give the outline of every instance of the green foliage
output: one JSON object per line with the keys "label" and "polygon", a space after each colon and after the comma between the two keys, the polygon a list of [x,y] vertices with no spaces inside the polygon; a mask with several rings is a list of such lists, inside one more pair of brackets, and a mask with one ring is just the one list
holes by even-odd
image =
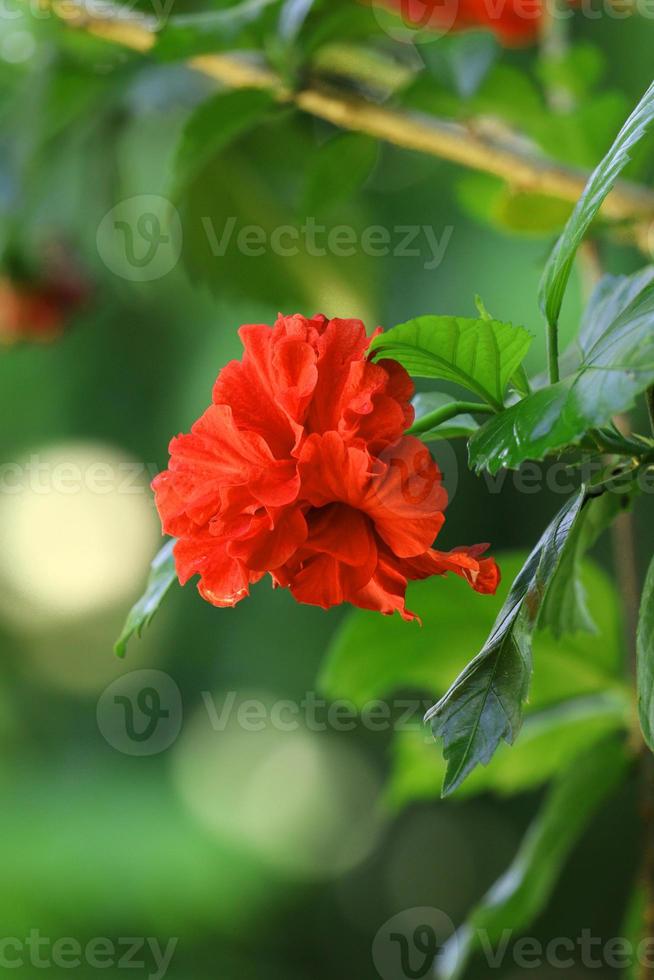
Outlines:
{"label": "green foliage", "polygon": [[493,945],[499,942],[508,922],[516,932],[529,925],[547,903],[562,867],[572,849],[601,805],[615,790],[624,776],[630,758],[621,743],[613,739],[597,744],[574,761],[557,779],[541,810],[530,827],[512,864],[473,911],[465,924],[445,946],[438,963],[437,976],[442,980],[459,980],[463,975],[467,962],[478,946],[480,933]]}
{"label": "green foliage", "polygon": [[174,539],[169,539],[161,549],[151,563],[151,569],[145,591],[129,612],[121,634],[115,645],[114,649],[117,656],[124,657],[130,638],[135,635],[140,637],[143,629],[149,625],[158,609],[172,585],[177,579],[173,554]]}
{"label": "green foliage", "polygon": [[449,414],[449,407],[457,404],[448,395],[437,392],[429,392],[416,395],[413,401],[415,412],[415,421],[411,431],[419,432],[421,440],[428,442],[454,438],[471,436],[479,427],[472,415],[466,412],[453,415],[444,421],[438,421],[437,417],[438,413]]}
{"label": "green foliage", "polygon": [[[542,459],[550,453],[579,442],[589,430],[606,425],[615,415],[632,407],[636,396],[644,391],[654,380],[654,333],[651,328],[654,311],[654,284],[648,279],[645,287],[598,336],[594,336],[597,321],[593,319],[592,336],[578,369],[559,382],[535,392],[485,424],[470,442],[470,460],[475,469],[487,468],[493,474],[503,467],[518,467],[525,459]],[[623,305],[607,298],[604,302],[608,308]],[[619,295],[624,298],[624,284]]]}
{"label": "green foliage", "polygon": [[502,739],[511,744],[517,736],[522,722],[522,705],[528,693],[532,667],[531,636],[536,626],[542,602],[561,561],[576,519],[587,500],[585,491],[581,490],[562,509],[546,530],[514,582],[488,639],[479,654],[473,659],[444,696],[427,714],[435,735],[443,740],[445,758],[448,764],[442,795],[452,793],[477,765],[488,763]]}
{"label": "green foliage", "polygon": [[265,27],[270,25],[270,19],[264,19],[264,15],[278,6],[278,0],[240,0],[236,3],[217,10],[207,10],[197,13],[175,15],[169,18],[160,33],[154,51],[154,56],[164,60],[177,60],[206,53],[236,48],[260,47],[265,36]]}
{"label": "green foliage", "polygon": [[[553,705],[530,711],[526,717],[519,738],[513,746],[502,744],[487,767],[477,768],[453,794],[453,800],[464,799],[488,791],[504,796],[535,789],[553,778],[571,763],[580,753],[611,734],[628,730],[631,718],[631,702],[628,691],[615,688],[593,695],[566,699]],[[446,763],[434,753],[433,743],[422,728],[398,731],[394,740],[392,752],[393,770],[386,794],[387,802],[395,809],[417,800],[435,799],[439,797],[446,770]],[[537,655],[542,665],[542,658],[540,650]]]}
{"label": "green foliage", "polygon": [[508,382],[520,366],[531,344],[531,336],[522,328],[494,320],[461,318],[442,316],[423,316],[399,325],[376,337],[370,346],[375,356],[396,359],[414,376],[452,381],[475,393],[496,409],[501,409]]}
{"label": "green foliage", "polygon": [[580,631],[596,633],[596,626],[588,607],[586,591],[581,573],[581,563],[584,556],[600,535],[612,522],[628,501],[620,492],[608,492],[589,499],[575,523],[556,574],[545,596],[540,615],[539,624],[541,628],[549,628],[557,638]]}
{"label": "green foliage", "polygon": [[348,200],[359,189],[371,172],[377,160],[378,150],[377,141],[364,135],[349,133],[336,135],[322,147],[313,167],[308,172],[303,197],[302,208],[304,215],[314,215],[323,211],[325,206],[330,207]]}
{"label": "green foliage", "polygon": [[637,638],[637,655],[638,707],[641,728],[646,742],[650,749],[654,752],[654,559],[650,565],[642,595]]}
{"label": "green foliage", "polygon": [[424,45],[421,53],[427,69],[432,76],[463,99],[468,99],[476,94],[500,56],[501,50],[499,44],[491,34],[484,32],[468,32],[463,34],[446,36],[437,44]]}
{"label": "green foliage", "polygon": [[645,134],[654,117],[654,83],[648,90],[621,130],[607,155],[594,172],[547,264],[541,284],[540,293],[541,308],[549,324],[557,325],[564,295],[577,251],[591,224],[622,171],[629,162],[632,151]]}
{"label": "green foliage", "polygon": [[184,190],[194,182],[212,160],[245,132],[259,122],[274,103],[270,93],[247,89],[217,94],[201,104],[188,121],[178,148],[175,164],[175,197],[179,197]]}

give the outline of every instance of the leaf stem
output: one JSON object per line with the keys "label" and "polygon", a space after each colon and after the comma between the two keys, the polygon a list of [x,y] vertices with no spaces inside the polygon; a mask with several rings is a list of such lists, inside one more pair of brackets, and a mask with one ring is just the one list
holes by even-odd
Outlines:
{"label": "leaf stem", "polygon": [[418,434],[423,433],[463,413],[475,413],[494,414],[496,409],[490,405],[479,402],[456,401],[434,410],[413,423],[407,433],[412,434]]}
{"label": "leaf stem", "polygon": [[558,323],[548,322],[547,343],[548,367],[550,384],[555,384],[560,380],[559,363]]}

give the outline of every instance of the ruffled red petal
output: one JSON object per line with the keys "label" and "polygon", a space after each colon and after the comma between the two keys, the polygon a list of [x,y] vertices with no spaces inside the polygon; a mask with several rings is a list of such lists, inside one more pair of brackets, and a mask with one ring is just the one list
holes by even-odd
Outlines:
{"label": "ruffled red petal", "polygon": [[198,574],[200,594],[215,605],[231,606],[248,594],[250,585],[269,572],[274,584],[289,588],[297,600],[326,608],[345,602],[389,614],[396,611],[406,620],[417,618],[404,607],[407,581],[451,571],[465,578],[479,592],[493,592],[500,577],[493,559],[481,558],[485,545],[441,554],[431,547],[443,523],[447,498],[438,468],[424,443],[403,433],[413,420],[411,380],[401,366],[389,360],[371,364],[367,356],[370,341],[360,320],[279,316],[274,328],[253,324],[241,328],[244,358],[226,365],[215,384],[212,404],[189,432],[171,440],[169,468],[152,482],[164,532],[179,537],[174,552],[180,582]]}

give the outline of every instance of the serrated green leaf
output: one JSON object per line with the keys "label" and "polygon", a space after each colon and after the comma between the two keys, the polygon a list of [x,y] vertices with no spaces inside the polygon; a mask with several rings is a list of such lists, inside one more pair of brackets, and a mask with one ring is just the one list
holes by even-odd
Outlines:
{"label": "serrated green leaf", "polygon": [[488,639],[479,654],[472,660],[443,697],[426,715],[436,737],[443,740],[443,751],[448,764],[442,795],[452,793],[478,764],[487,765],[501,741],[514,743],[522,722],[522,706],[528,693],[532,669],[531,637],[537,623],[542,603],[559,565],[574,524],[588,499],[587,492],[583,488],[569,500],[546,530],[514,582]]}
{"label": "serrated green leaf", "polygon": [[460,980],[471,956],[479,947],[481,935],[487,944],[498,944],[508,923],[514,931],[519,931],[531,923],[548,902],[565,861],[599,807],[617,789],[628,770],[629,756],[623,744],[614,738],[597,744],[578,758],[562,774],[553,787],[542,809],[531,825],[512,864],[472,912],[468,920],[444,947],[436,965],[436,976],[441,980]]}
{"label": "serrated green leaf", "polygon": [[647,745],[654,753],[654,558],[650,565],[642,595],[637,636],[637,661],[638,705],[640,724]]}
{"label": "serrated green leaf", "polygon": [[182,135],[174,166],[174,189],[173,196],[177,199],[217,155],[263,118],[275,102],[269,92],[247,89],[218,93],[202,103],[189,119]]}
{"label": "serrated green leaf", "polygon": [[175,539],[170,539],[161,549],[151,563],[151,569],[145,591],[129,612],[121,634],[114,647],[115,654],[122,658],[125,654],[129,640],[133,635],[140,636],[144,628],[149,625],[171,586],[177,579],[173,554]]}
{"label": "serrated green leaf", "polygon": [[[566,699],[554,705],[532,711],[526,716],[520,737],[513,746],[502,744],[487,767],[478,767],[453,795],[453,799],[463,799],[487,791],[504,796],[537,788],[568,766],[577,755],[611,733],[628,730],[631,718],[631,699],[629,690],[616,688],[590,696]],[[439,797],[446,767],[445,762],[434,753],[432,741],[423,728],[400,730],[395,736],[392,749],[393,765],[392,776],[384,797],[392,807],[399,808],[411,802]]]}
{"label": "serrated green leaf", "polygon": [[577,251],[586,233],[604,201],[614,186],[620,174],[629,162],[631,152],[646,133],[654,117],[654,84],[652,84],[621,130],[608,153],[590,177],[585,189],[551,255],[544,272],[540,287],[540,306],[549,324],[557,326],[565,292]]}
{"label": "serrated green leaf", "polygon": [[[479,425],[470,413],[461,413],[440,424],[419,433],[419,438],[425,442],[462,437],[469,437],[477,431]],[[453,403],[453,398],[443,393],[435,392],[417,394],[413,400],[415,415],[414,425],[419,423],[434,412]]]}
{"label": "serrated green leaf", "polygon": [[[607,425],[614,416],[631,408],[637,396],[654,382],[654,281],[649,281],[645,287],[598,338],[590,330],[586,335],[587,347],[580,367],[575,373],[552,385],[539,390],[484,424],[471,440],[469,450],[471,465],[478,471],[484,468],[495,474],[501,467],[516,468],[526,459],[539,460],[552,453],[578,442],[588,430]],[[619,288],[621,297],[626,294],[623,283]],[[606,296],[603,302],[611,306]]]}
{"label": "serrated green leaf", "polygon": [[452,381],[474,392],[496,409],[501,408],[508,383],[523,361],[531,342],[531,336],[522,328],[495,320],[462,318],[447,316],[423,316],[392,328],[374,339],[370,349],[378,357],[396,359],[413,376]]}

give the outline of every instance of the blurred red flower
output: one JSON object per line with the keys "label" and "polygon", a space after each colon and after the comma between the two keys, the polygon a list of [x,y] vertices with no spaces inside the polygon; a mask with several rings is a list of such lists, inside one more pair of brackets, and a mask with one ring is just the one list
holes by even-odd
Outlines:
{"label": "blurred red flower", "polygon": [[345,602],[389,614],[398,610],[405,619],[417,618],[405,608],[406,581],[451,571],[463,577],[479,592],[495,592],[500,575],[494,560],[480,557],[486,545],[443,553],[430,548],[443,523],[447,498],[439,471],[427,448],[416,438],[402,434],[413,420],[413,384],[403,368],[394,361],[371,362],[366,357],[370,341],[360,320],[280,315],[274,327],[247,324],[239,332],[245,351],[242,360],[229,362],[216,380],[212,403],[190,431],[171,440],[169,468],[154,479],[153,486],[164,532],[178,538],[174,551],[177,571],[182,585],[197,573],[201,595],[216,606],[233,606],[248,594],[250,584],[270,573],[274,585],[288,587],[298,601],[327,608]]}
{"label": "blurred red flower", "polygon": [[13,344],[21,341],[46,343],[57,339],[64,331],[72,315],[88,298],[90,287],[74,260],[62,246],[52,244],[42,257],[40,275],[0,275],[0,344]]}
{"label": "blurred red flower", "polygon": [[406,26],[414,30],[434,30],[445,32],[484,28],[488,29],[506,46],[528,44],[538,39],[544,24],[546,13],[544,0],[378,0],[386,6],[399,13]]}

